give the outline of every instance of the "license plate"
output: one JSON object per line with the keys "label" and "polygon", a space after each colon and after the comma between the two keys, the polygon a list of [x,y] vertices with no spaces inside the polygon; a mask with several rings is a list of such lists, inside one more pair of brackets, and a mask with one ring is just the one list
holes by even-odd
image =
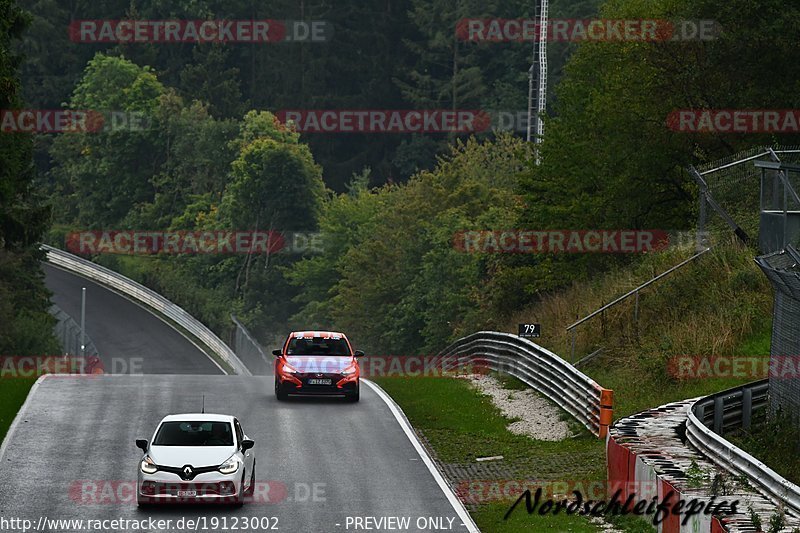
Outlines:
{"label": "license plate", "polygon": [[310,385],[331,385],[332,383],[332,379],[309,379],[307,383]]}
{"label": "license plate", "polygon": [[178,490],[177,492],[177,496],[180,497],[196,497],[198,491],[194,490]]}

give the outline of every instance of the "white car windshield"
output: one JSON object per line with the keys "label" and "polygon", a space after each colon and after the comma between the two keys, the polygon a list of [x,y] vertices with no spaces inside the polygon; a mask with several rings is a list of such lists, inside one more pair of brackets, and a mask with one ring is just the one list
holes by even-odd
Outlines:
{"label": "white car windshield", "polygon": [[162,424],[154,440],[152,445],[165,446],[233,446],[233,431],[230,423],[226,422],[196,421],[171,421]]}

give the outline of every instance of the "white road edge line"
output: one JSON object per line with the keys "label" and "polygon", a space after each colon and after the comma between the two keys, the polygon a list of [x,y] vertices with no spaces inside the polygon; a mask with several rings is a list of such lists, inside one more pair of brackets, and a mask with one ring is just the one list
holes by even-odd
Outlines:
{"label": "white road edge line", "polygon": [[44,379],[48,377],[48,374],[43,374],[36,380],[29,391],[28,395],[10,425],[0,448],[0,462],[4,461],[4,456],[9,442],[19,423],[19,421],[23,416],[28,407],[31,400],[36,390]]}
{"label": "white road edge line", "polygon": [[98,281],[67,269],[48,261],[43,261],[49,266],[86,280],[101,288],[121,297],[138,306],[155,317],[182,336],[191,344],[202,353],[221,371],[223,375],[230,375],[218,362],[192,339],[181,330],[177,328],[153,309],[141,302],[120,291],[118,291],[113,288]]}
{"label": "white road edge line", "polygon": [[462,503],[455,494],[449,484],[444,478],[417,437],[406,416],[398,404],[378,385],[366,379],[360,380],[370,387],[384,402],[389,408],[405,434],[420,456],[424,463],[447,498],[449,502],[470,533],[481,533],[479,529]]}

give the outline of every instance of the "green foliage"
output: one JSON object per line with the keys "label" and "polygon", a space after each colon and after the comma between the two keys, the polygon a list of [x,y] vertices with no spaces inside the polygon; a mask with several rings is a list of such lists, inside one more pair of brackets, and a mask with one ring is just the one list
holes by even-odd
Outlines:
{"label": "green foliage", "polygon": [[99,52],[87,65],[81,80],[75,89],[69,103],[69,108],[104,113],[106,118],[102,131],[58,136],[53,142],[51,154],[56,164],[52,172],[57,194],[68,199],[78,221],[96,228],[111,225],[119,221],[137,204],[151,199],[154,193],[151,180],[154,170],[163,160],[163,152],[154,148],[158,145],[158,133],[151,128],[115,128],[110,119],[111,113],[138,113],[151,120],[164,89],[149,68],[138,66],[123,58],[105,56]]}
{"label": "green foliage", "polygon": [[[288,273],[292,283],[303,288],[299,300],[305,307],[295,319],[335,324],[349,332],[367,346],[406,353],[417,353],[421,350],[435,350],[454,336],[485,325],[482,310],[485,301],[491,298],[490,288],[481,285],[488,280],[491,263],[485,258],[457,250],[452,243],[457,232],[473,229],[507,228],[512,223],[515,204],[516,173],[520,170],[519,158],[528,148],[517,139],[504,135],[495,142],[479,142],[473,139],[455,146],[450,156],[439,161],[435,170],[418,173],[406,186],[389,186],[372,192],[361,186],[325,202],[320,224],[327,250],[323,255],[300,262]],[[326,295],[329,302],[319,303]]]}
{"label": "green foliage", "polygon": [[[135,111],[144,114],[150,127],[139,130],[89,132],[58,136],[52,144],[51,153],[56,164],[50,175],[53,194],[65,198],[59,219],[77,227],[187,230],[200,229],[307,231],[315,229],[320,205],[326,193],[320,170],[307,146],[299,142],[299,135],[283,126],[268,112],[251,111],[240,121],[213,118],[208,104],[198,101],[186,102],[174,89],[163,87],[150,68],[138,66],[128,59],[97,54],[88,64],[70,102],[70,108]],[[279,327],[294,310],[290,303],[295,291],[286,284],[281,270],[297,259],[290,256],[259,256],[241,255],[234,257],[193,256],[131,260],[104,257],[103,262],[123,270],[178,301],[220,332],[226,331],[229,312],[237,310],[250,325]]]}
{"label": "green foliage", "polygon": [[[49,306],[48,295],[38,263],[41,255],[36,244],[49,224],[49,208],[34,186],[35,175],[32,160],[32,141],[29,135],[2,133],[0,137],[0,229],[0,355],[37,355],[58,353],[60,348],[51,334],[54,322],[47,312]],[[13,42],[20,38],[30,18],[11,0],[0,0],[0,109],[13,109],[21,106],[17,73],[21,58],[12,51]]]}
{"label": "green foliage", "polygon": [[779,509],[770,516],[768,531],[768,533],[778,533],[783,530],[786,524],[785,514],[784,514],[783,510]]}
{"label": "green foliage", "polygon": [[800,482],[800,464],[796,461],[787,461],[786,458],[795,456],[800,438],[800,430],[793,419],[786,412],[776,412],[763,424],[754,424],[751,430],[738,433],[727,438],[738,446],[763,462],[782,476],[794,483]]}
{"label": "green foliage", "polygon": [[762,524],[760,516],[756,512],[752,506],[748,506],[747,510],[748,510],[749,517],[752,525],[755,531],[762,531]]}
{"label": "green foliage", "polygon": [[694,459],[692,459],[690,467],[686,471],[687,482],[689,487],[698,487],[702,485],[706,480],[708,476],[707,472],[700,468]]}
{"label": "green foliage", "polygon": [[0,442],[3,441],[12,422],[25,401],[32,386],[35,382],[37,378],[26,378],[10,379],[6,378],[2,387],[0,387]]}
{"label": "green foliage", "polygon": [[[602,7],[600,17],[607,19],[715,20],[723,27],[723,35],[714,41],[612,42],[588,42],[578,45],[568,64],[562,81],[556,88],[555,116],[546,119],[546,133],[541,148],[541,166],[531,165],[520,179],[526,207],[521,213],[518,226],[529,228],[661,228],[678,231],[693,223],[697,188],[685,169],[687,165],[712,160],[747,147],[776,141],[771,135],[742,135],[672,132],[666,125],[667,118],[674,110],[702,108],[794,108],[798,103],[797,82],[774,83],[775,72],[781,71],[781,79],[797,80],[798,62],[787,63],[785,71],[777,66],[793,54],[790,43],[799,37],[800,7],[777,0],[761,3],[750,0],[718,1],[659,0],[655,1],[609,0]],[[562,257],[511,262],[508,267],[526,281],[521,287],[530,299],[540,291],[562,287],[574,281],[586,279],[625,260],[614,258]],[[780,143],[797,143],[796,133],[781,136]]]}

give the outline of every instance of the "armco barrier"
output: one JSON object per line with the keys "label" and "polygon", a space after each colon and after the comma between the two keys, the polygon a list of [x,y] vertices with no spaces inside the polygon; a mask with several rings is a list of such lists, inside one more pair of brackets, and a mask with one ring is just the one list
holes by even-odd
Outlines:
{"label": "armco barrier", "polygon": [[[759,516],[763,525],[767,525],[781,506],[785,511],[786,531],[800,526],[800,515],[782,498],[780,503],[762,488],[762,482],[757,482],[741,468],[721,468],[719,452],[695,445],[697,425],[708,431],[693,411],[702,409],[707,420],[733,428],[733,413],[747,411],[746,407],[735,405],[736,399],[751,397],[753,407],[762,408],[765,404],[762,381],[707,397],[671,403],[618,420],[609,430],[606,447],[609,494],[621,488],[625,498],[633,494],[636,501],[658,496],[660,501],[671,489],[684,502],[694,499],[702,501],[738,501],[736,514],[715,516],[703,514],[691,517],[685,524],[675,516],[669,516],[658,528],[659,533],[681,533],[754,532],[750,509]],[[718,435],[708,436],[703,430],[701,439],[724,440]],[[727,453],[736,453],[733,446],[725,441]],[[709,406],[717,406],[717,417]],[[740,392],[751,389],[752,396]],[[723,397],[728,401],[720,403],[717,397]]]}
{"label": "armco barrier", "polygon": [[779,475],[762,462],[730,443],[719,434],[706,425],[710,424],[721,433],[726,428],[741,426],[745,419],[749,421],[750,415],[742,416],[756,408],[765,408],[767,404],[767,379],[705,397],[694,403],[689,411],[686,426],[686,434],[688,441],[717,465],[735,476],[745,476],[752,485],[768,496],[777,505],[782,505],[800,516],[800,487]]}
{"label": "armco barrier", "polygon": [[[750,506],[761,518],[763,524],[768,524],[775,507],[769,499],[747,487],[740,485],[736,479],[728,480],[723,488],[711,473],[715,470],[714,465],[697,450],[683,441],[683,427],[694,399],[664,405],[617,421],[610,429],[606,445],[609,494],[621,489],[623,498],[633,495],[634,501],[649,500],[655,496],[662,503],[672,490],[671,503],[675,504],[679,499],[685,503],[695,499],[705,502],[738,501],[736,515],[712,516],[704,512],[690,517],[669,513],[657,527],[658,533],[709,533],[754,531],[748,512]],[[691,481],[687,474],[690,469],[698,469],[704,475]],[[798,518],[787,514],[787,525],[797,526]],[[649,522],[653,519],[651,515],[641,517]]]}
{"label": "armco barrier", "polygon": [[154,291],[116,272],[74,255],[46,245],[41,246],[47,253],[47,261],[53,264],[107,286],[132,298],[161,313],[182,327],[210,349],[231,367],[236,375],[252,375],[235,354],[224,342],[207,327],[183,309]]}
{"label": "armco barrier", "polygon": [[488,331],[482,331],[460,339],[445,349],[438,355],[448,367],[473,366],[477,363],[493,370],[509,374],[521,380],[566,410],[593,433],[601,438],[605,437],[613,415],[613,391],[602,387],[559,356],[528,340],[512,334]]}

